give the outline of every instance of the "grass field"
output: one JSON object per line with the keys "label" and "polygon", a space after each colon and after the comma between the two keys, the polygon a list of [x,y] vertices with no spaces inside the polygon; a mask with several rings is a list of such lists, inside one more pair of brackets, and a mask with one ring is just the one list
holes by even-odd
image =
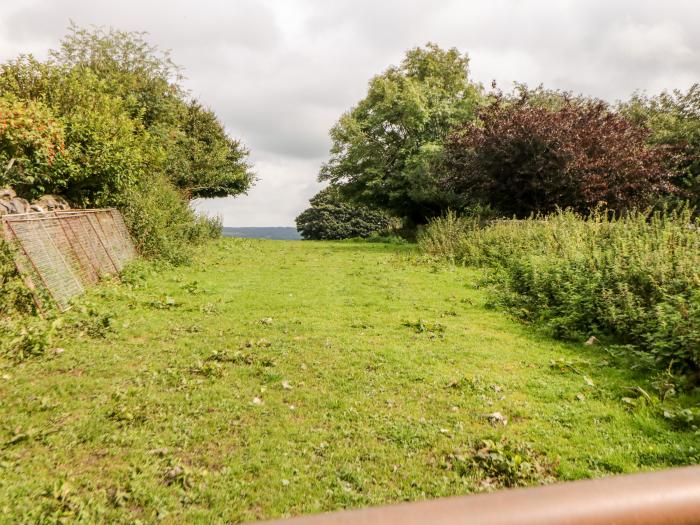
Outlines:
{"label": "grass field", "polygon": [[[55,340],[48,355],[18,364],[0,360],[0,522],[225,523],[466,493],[516,484],[530,484],[660,468],[699,461],[697,433],[676,430],[640,392],[653,392],[646,379],[615,364],[601,347],[558,343],[487,306],[488,293],[479,287],[480,272],[418,263],[410,247],[375,244],[285,242],[226,239],[210,244],[191,266],[166,270],[138,264],[121,284],[106,284],[86,298],[66,322],[80,320],[81,336]],[[102,338],[107,318],[112,327]]]}

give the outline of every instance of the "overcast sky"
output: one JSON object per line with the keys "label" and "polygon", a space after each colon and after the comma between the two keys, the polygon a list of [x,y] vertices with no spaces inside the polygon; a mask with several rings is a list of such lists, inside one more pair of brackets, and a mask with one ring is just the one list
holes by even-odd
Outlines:
{"label": "overcast sky", "polygon": [[614,102],[638,89],[653,93],[669,88],[685,89],[700,78],[700,0],[602,0],[431,0],[186,0],[0,0],[0,61],[29,52],[45,58],[47,49],[56,46],[71,19],[79,25],[101,25],[149,32],[152,43],[172,51],[174,60],[185,68],[186,85],[199,100],[214,109],[232,135],[247,144],[259,181],[246,197],[201,201],[198,208],[222,215],[226,226],[290,226],[320,186],[316,180],[320,164],[326,159],[329,147],[328,130],[342,113],[364,96],[369,78],[401,60],[404,50],[432,41],[443,47],[456,47],[470,55],[472,78],[487,85],[494,79],[505,89],[515,80],[594,95]]}

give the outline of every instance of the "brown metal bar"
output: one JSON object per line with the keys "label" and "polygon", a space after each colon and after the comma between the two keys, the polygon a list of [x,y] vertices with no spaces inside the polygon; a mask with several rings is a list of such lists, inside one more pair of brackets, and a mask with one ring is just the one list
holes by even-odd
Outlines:
{"label": "brown metal bar", "polygon": [[507,490],[498,492],[351,511],[345,511],[291,519],[265,522],[266,525],[539,525],[700,525],[700,465],[663,471],[566,483],[534,488]]}

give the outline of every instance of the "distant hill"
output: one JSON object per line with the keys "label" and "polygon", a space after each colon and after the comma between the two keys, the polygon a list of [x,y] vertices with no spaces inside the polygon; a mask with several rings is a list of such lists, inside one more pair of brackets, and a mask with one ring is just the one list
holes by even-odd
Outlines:
{"label": "distant hill", "polygon": [[301,237],[295,227],[224,227],[222,233],[223,237],[257,238],[263,239],[286,240],[301,240]]}

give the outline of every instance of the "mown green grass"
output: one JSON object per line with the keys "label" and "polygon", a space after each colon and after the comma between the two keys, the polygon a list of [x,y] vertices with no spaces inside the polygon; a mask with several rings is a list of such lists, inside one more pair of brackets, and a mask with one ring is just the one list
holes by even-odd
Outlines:
{"label": "mown green grass", "polygon": [[[82,301],[83,307],[111,317],[113,329],[104,339],[86,334],[54,343],[65,351],[18,364],[0,362],[0,522],[98,522],[225,523],[467,493],[500,483],[469,466],[468,458],[481,439],[505,439],[514,444],[529,443],[534,455],[562,480],[660,468],[699,461],[698,436],[692,430],[678,431],[660,415],[659,405],[644,403],[632,389],[639,386],[650,392],[646,379],[614,364],[600,347],[558,343],[488,307],[488,293],[477,286],[482,276],[478,271],[418,264],[410,247],[375,244],[284,242],[225,239],[207,246],[190,267],[159,270],[145,265],[134,267],[123,284],[104,285]],[[501,412],[508,424],[492,423],[486,415]],[[466,458],[467,468],[455,468],[456,456]]]}

